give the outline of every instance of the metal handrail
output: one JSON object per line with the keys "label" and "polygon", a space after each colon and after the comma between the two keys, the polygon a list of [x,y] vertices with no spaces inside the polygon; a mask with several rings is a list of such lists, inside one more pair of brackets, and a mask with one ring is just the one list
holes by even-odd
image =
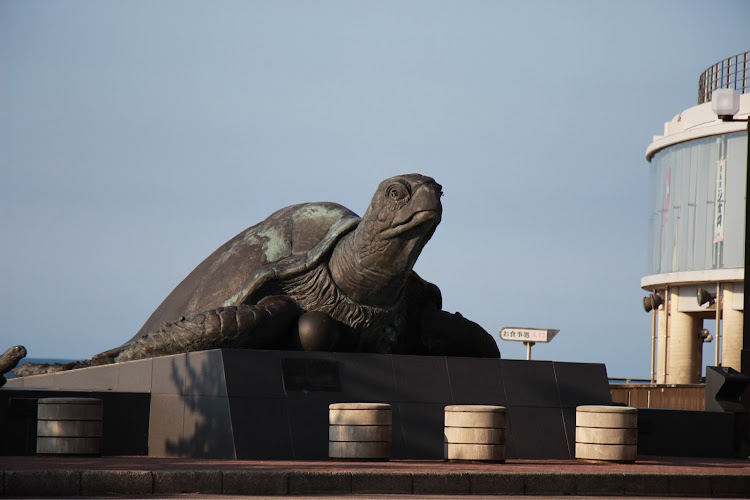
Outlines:
{"label": "metal handrail", "polygon": [[713,64],[700,75],[699,80],[698,105],[711,101],[712,94],[714,90],[722,88],[732,88],[742,94],[750,92],[750,51],[738,54]]}
{"label": "metal handrail", "polygon": [[651,379],[633,378],[626,378],[612,377],[608,378],[609,383],[615,383],[619,382],[627,384],[636,383],[651,383]]}

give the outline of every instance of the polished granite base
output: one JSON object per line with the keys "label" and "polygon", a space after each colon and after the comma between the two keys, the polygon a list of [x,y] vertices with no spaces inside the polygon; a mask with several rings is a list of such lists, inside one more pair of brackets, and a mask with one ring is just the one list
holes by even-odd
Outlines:
{"label": "polished granite base", "polygon": [[[216,458],[321,460],[328,457],[328,404],[340,402],[384,402],[393,406],[393,459],[443,459],[444,406],[460,404],[505,405],[508,417],[507,458],[566,459],[575,457],[575,409],[577,405],[612,404],[604,364],[395,355],[245,350],[224,349],[183,354],[11,380],[0,392],[0,398],[31,388],[64,391],[88,391],[150,396],[148,416],[148,455]],[[108,454],[122,454],[110,448]],[[108,424],[105,410],[105,433]]]}

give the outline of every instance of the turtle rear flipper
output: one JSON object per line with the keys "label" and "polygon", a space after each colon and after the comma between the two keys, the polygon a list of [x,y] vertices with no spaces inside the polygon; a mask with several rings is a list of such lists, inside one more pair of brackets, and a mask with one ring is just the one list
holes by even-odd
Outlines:
{"label": "turtle rear flipper", "polygon": [[242,305],[218,308],[200,313],[188,320],[183,318],[176,322],[163,324],[162,328],[122,347],[120,351],[113,359],[118,362],[189,352],[221,348],[239,348],[276,349],[291,348],[294,326],[302,311],[293,299],[283,296],[272,296],[264,299],[255,305]]}
{"label": "turtle rear flipper", "polygon": [[24,364],[12,370],[12,373],[17,377],[21,377],[59,372],[88,367],[91,366],[89,359],[84,361],[74,361],[66,363],[30,363]]}
{"label": "turtle rear flipper", "polygon": [[123,345],[97,354],[92,357],[90,361],[91,366],[97,366],[107,364],[111,364],[115,362],[115,358],[122,352],[126,345]]}
{"label": "turtle rear flipper", "polygon": [[[97,354],[90,360],[61,364],[27,364],[13,370],[14,374],[19,377],[81,368],[187,352],[221,348],[293,349],[294,343],[292,334],[296,331],[296,323],[302,312],[298,305],[291,298],[283,296],[272,296],[264,299],[256,305],[244,305],[218,308],[201,313],[188,320],[183,318],[173,323],[165,323],[160,330],[147,335],[135,341],[113,349]],[[2,359],[9,359],[6,352]]]}

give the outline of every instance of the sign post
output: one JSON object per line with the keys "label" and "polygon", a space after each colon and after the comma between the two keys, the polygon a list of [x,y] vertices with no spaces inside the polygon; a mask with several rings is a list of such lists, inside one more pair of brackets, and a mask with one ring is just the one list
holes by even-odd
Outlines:
{"label": "sign post", "polygon": [[500,339],[508,341],[521,341],[526,345],[527,351],[526,359],[531,360],[531,348],[536,342],[549,343],[558,333],[560,329],[542,329],[534,328],[512,327],[503,327],[500,331]]}

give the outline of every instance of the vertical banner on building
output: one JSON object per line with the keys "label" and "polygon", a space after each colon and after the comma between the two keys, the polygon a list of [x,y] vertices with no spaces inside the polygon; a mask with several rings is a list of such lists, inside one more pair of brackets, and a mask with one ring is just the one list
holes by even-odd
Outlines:
{"label": "vertical banner on building", "polygon": [[666,174],[663,209],[662,232],[660,246],[659,266],[661,267],[662,263],[665,262],[665,248],[667,243],[668,227],[669,217],[670,199],[671,167],[666,167]]}
{"label": "vertical banner on building", "polygon": [[714,239],[714,243],[719,243],[724,241],[723,230],[724,226],[725,206],[726,163],[726,159],[720,159],[717,164],[716,190],[715,197]]}
{"label": "vertical banner on building", "polygon": [[664,213],[664,219],[663,226],[664,224],[665,233],[667,227],[669,218],[670,200],[671,171],[671,167],[667,167],[666,174],[665,190],[663,211]]}

